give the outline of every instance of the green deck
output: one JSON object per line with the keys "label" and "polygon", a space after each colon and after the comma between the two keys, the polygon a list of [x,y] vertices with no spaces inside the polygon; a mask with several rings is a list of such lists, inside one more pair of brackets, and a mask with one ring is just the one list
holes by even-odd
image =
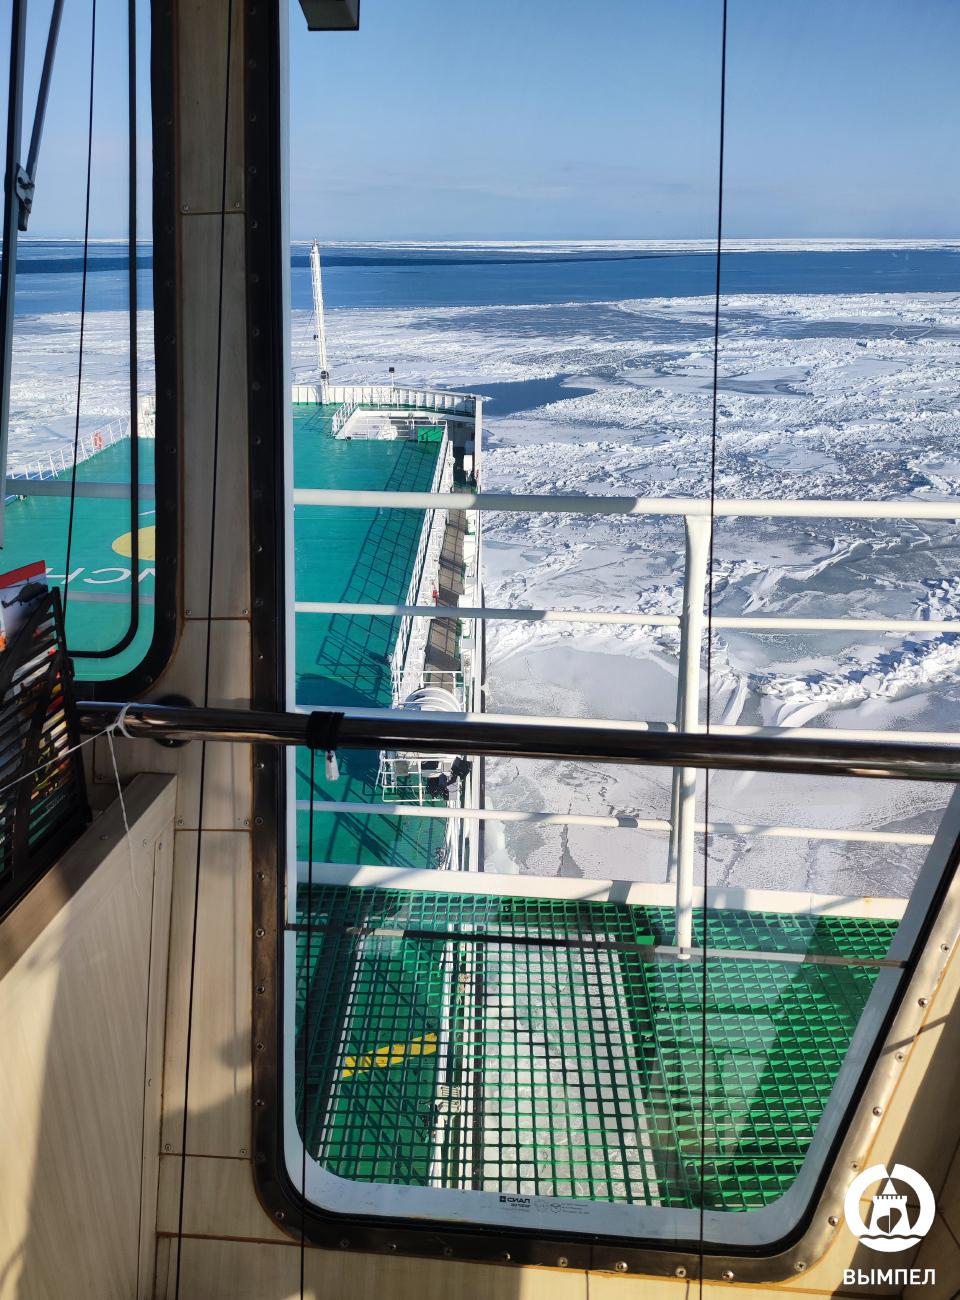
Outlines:
{"label": "green deck", "polygon": [[[869,969],[722,960],[708,962],[705,1059],[703,1048],[702,963],[643,963],[635,952],[476,943],[469,931],[517,936],[596,937],[632,942],[650,935],[669,943],[673,917],[666,908],[313,886],[312,923],[320,927],[311,936],[310,1040],[306,1106],[307,1147],[328,1170],[347,1179],[670,1206],[741,1211],[765,1206],[782,1195],[795,1179],[877,974]],[[883,957],[896,922],[713,910],[708,915],[708,942],[721,948]],[[303,1114],[306,934],[298,932],[298,1122]],[[345,935],[340,928],[358,925],[439,932],[436,940]],[[306,922],[307,888],[300,887],[300,922]]]}
{"label": "green deck", "polygon": [[[69,650],[101,650],[116,644],[127,631],[130,620],[130,561],[113,549],[114,542],[131,531],[129,499],[77,497],[75,506],[70,565],[71,577],[66,614],[66,633]],[[38,560],[46,561],[50,585],[64,586],[70,498],[29,495],[6,503],[4,546],[0,566],[4,572]],[[140,559],[140,620],[138,633],[128,649],[107,659],[76,658],[77,677],[88,680],[114,679],[131,670],[143,659],[153,636],[154,562],[151,556]],[[77,465],[78,482],[130,483],[130,440],[125,438]],[[154,439],[139,439],[140,482],[154,483]],[[156,518],[153,502],[140,501],[140,529],[152,527]],[[71,471],[57,476],[57,481],[70,483]]]}
{"label": "green deck", "polygon": [[[423,523],[423,512],[299,506],[295,514],[296,592],[297,600],[402,603],[406,598]],[[297,704],[389,708],[392,701],[390,663],[400,619],[298,613],[296,620]],[[330,420],[337,406],[294,406],[295,485],[299,488],[429,491],[440,446],[407,441],[337,440],[330,436]],[[442,821],[337,815],[315,816],[313,861],[418,866],[433,865],[446,837]],[[318,778],[316,796],[335,801],[374,802],[378,754],[346,750],[339,753],[341,780],[333,784]],[[297,750],[297,798],[309,798],[309,752]],[[308,814],[298,814],[298,859],[305,862],[308,855]]]}

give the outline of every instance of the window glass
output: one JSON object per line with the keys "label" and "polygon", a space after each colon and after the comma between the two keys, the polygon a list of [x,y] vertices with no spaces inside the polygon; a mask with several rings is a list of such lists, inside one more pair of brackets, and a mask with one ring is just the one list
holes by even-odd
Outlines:
{"label": "window glass", "polygon": [[[91,85],[92,8],[65,6],[35,177],[36,191],[27,231],[19,236],[18,247],[3,552],[5,572],[40,559],[46,562],[49,583],[59,585],[66,605],[66,635],[80,678],[99,680],[120,677],[140,663],[153,637],[155,544],[152,247],[147,237],[136,248],[136,383],[131,387],[131,303],[129,214],[127,5],[101,0],[97,4],[88,238],[85,249],[88,137]],[[151,194],[149,64],[149,13],[138,17],[138,181],[141,231],[149,236]],[[22,153],[26,157],[51,13],[43,7],[28,14]],[[138,587],[139,619],[132,627],[132,586]],[[135,580],[132,539],[135,519],[139,553]]]}
{"label": "window glass", "polygon": [[[957,128],[944,61],[955,16],[915,21],[882,4],[865,42],[857,8],[814,5],[798,33],[794,14],[744,0],[729,7],[722,115],[722,5],[609,6],[586,26],[573,6],[496,7],[482,22],[426,4],[398,14],[369,4],[358,36],[318,36],[292,45],[294,487],[410,491],[447,483],[466,492],[648,498],[636,511],[404,511],[351,501],[296,503],[297,707],[445,709],[758,734],[953,738],[957,714],[953,631],[960,245],[951,235],[955,183],[940,166]],[[296,858],[290,873],[290,994],[298,1008],[288,1102],[307,1150],[304,1192],[326,1208],[682,1241],[772,1243],[799,1222],[900,983],[921,919],[909,899],[920,872],[939,873],[946,786],[879,781],[445,756],[342,754],[336,780],[304,750],[297,755]],[[405,48],[436,57],[462,46],[482,70],[477,85],[397,98],[388,72]],[[359,85],[368,93],[332,142],[322,126]],[[404,610],[435,603],[463,612],[429,621]],[[876,502],[872,519],[844,504]],[[301,1151],[287,1154],[299,1186]]]}

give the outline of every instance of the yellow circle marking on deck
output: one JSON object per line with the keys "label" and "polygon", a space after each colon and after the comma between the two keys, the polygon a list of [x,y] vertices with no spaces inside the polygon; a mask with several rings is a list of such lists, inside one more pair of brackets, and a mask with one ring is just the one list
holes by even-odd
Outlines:
{"label": "yellow circle marking on deck", "polygon": [[[155,560],[155,526],[149,526],[139,529],[139,560]],[[112,545],[112,549],[121,556],[132,557],[132,533],[128,532],[115,540]]]}

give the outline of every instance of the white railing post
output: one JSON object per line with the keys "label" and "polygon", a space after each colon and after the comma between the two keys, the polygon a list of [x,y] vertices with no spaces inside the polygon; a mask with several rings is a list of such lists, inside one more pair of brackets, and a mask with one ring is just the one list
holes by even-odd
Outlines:
{"label": "white railing post", "polygon": [[474,482],[479,487],[481,480],[482,432],[482,418],[483,398],[478,395],[475,400],[474,423],[474,457],[473,464]]}
{"label": "white railing post", "polygon": [[[698,731],[699,725],[700,664],[704,623],[704,608],[711,527],[711,519],[706,516],[685,516],[685,565],[676,722],[678,731]],[[692,768],[676,768],[673,773],[668,879],[676,880],[676,920],[675,943],[679,948],[691,948],[692,942],[697,769]]]}

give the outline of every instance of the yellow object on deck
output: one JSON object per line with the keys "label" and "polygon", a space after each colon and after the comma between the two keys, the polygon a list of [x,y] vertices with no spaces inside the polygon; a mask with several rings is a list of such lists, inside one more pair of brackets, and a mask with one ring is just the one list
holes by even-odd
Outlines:
{"label": "yellow object on deck", "polygon": [[[155,560],[155,525],[139,528],[139,560]],[[132,556],[132,533],[128,532],[117,538],[112,545],[112,549],[117,553],[128,558]]]}
{"label": "yellow object on deck", "polygon": [[384,1068],[401,1063],[407,1057],[434,1054],[437,1049],[437,1034],[431,1033],[413,1040],[408,1044],[399,1043],[388,1047],[379,1048],[374,1052],[358,1056],[348,1056],[345,1060],[345,1066],[342,1077],[347,1080],[356,1072],[367,1071],[374,1067]]}

